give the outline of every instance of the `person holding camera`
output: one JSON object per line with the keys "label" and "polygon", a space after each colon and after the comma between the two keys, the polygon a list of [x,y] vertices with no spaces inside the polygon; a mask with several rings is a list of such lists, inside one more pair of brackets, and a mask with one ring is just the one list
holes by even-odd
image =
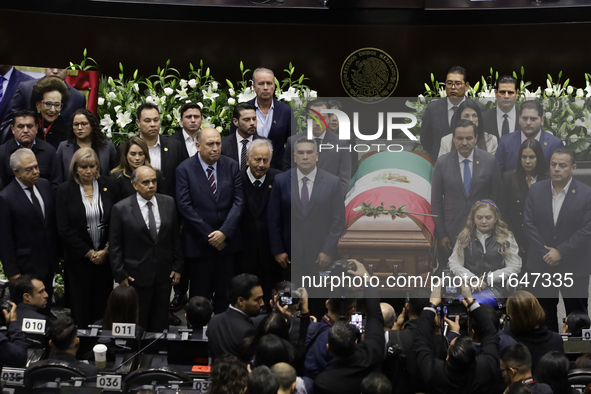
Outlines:
{"label": "person holding camera", "polygon": [[518,246],[512,233],[508,230],[508,226],[502,219],[497,205],[492,200],[480,200],[473,205],[465,227],[459,235],[452,254],[449,260],[449,267],[453,274],[467,279],[474,292],[480,292],[488,287],[497,298],[506,295],[500,285],[507,282],[511,274],[520,274],[522,263]]}
{"label": "person holding camera", "polygon": [[429,393],[434,394],[440,393],[445,394],[452,392],[467,393],[488,392],[494,382],[495,374],[499,364],[499,352],[498,347],[499,341],[496,331],[486,313],[472,297],[470,290],[467,286],[462,286],[463,302],[469,313],[477,322],[480,329],[479,335],[481,339],[482,353],[477,357],[477,353],[472,339],[466,335],[454,339],[449,346],[446,359],[442,360],[435,357],[429,340],[432,334],[432,323],[437,311],[437,306],[441,304],[441,289],[438,285],[432,292],[429,306],[424,308],[419,319],[415,348],[417,364],[422,372],[422,376]]}
{"label": "person holding camera", "polygon": [[27,346],[24,333],[21,330],[17,321],[16,304],[9,302],[10,310],[4,304],[2,307],[2,316],[4,320],[0,325],[6,325],[8,329],[8,335],[0,334],[0,374],[2,371],[3,365],[8,365],[12,367],[24,367],[27,360]]}

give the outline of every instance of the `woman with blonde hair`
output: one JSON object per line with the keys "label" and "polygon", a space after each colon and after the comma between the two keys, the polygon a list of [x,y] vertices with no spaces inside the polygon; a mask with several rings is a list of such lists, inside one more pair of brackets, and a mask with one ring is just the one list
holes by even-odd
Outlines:
{"label": "woman with blonde hair", "polygon": [[513,293],[507,300],[507,315],[509,316],[510,326],[509,334],[517,341],[524,344],[529,350],[531,354],[532,364],[532,373],[540,360],[547,353],[553,351],[564,353],[563,345],[563,341],[559,334],[549,330],[544,324],[546,319],[546,315],[537,298],[532,294],[524,290],[520,290]]}
{"label": "woman with blonde hair", "polygon": [[480,200],[474,204],[468,217],[466,226],[458,236],[452,255],[449,260],[449,267],[453,274],[466,279],[474,292],[490,287],[494,295],[498,298],[503,296],[502,283],[507,284],[510,275],[520,273],[522,263],[518,253],[518,246],[506,223],[502,220],[496,204],[490,200]]}
{"label": "woman with blonde hair", "polygon": [[72,316],[78,326],[83,328],[97,320],[103,315],[107,299],[113,287],[113,281],[109,259],[108,245],[110,212],[113,205],[119,201],[120,196],[118,184],[111,178],[100,176],[100,162],[96,153],[91,147],[79,148],[73,155],[69,169],[70,179],[59,186],[56,199],[58,232],[63,241],[65,252],[65,271],[66,295],[72,311]]}

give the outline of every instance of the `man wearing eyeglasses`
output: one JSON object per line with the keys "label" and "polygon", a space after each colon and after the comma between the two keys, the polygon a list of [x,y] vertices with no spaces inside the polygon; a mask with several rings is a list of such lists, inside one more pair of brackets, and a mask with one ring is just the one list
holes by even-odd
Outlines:
{"label": "man wearing eyeglasses", "polygon": [[[465,100],[471,99],[464,97],[470,86],[467,80],[467,72],[463,67],[457,66],[453,66],[447,72],[445,84],[445,93],[446,99],[440,99],[430,102],[426,109],[422,120],[422,124],[420,134],[420,141],[425,150],[429,153],[435,162],[439,154],[441,138],[451,133],[451,122],[454,114],[460,104]],[[478,104],[482,111],[486,109],[483,105]]]}
{"label": "man wearing eyeglasses", "polygon": [[[29,108],[33,86],[40,80],[36,79],[21,82],[18,86],[8,105],[6,115],[0,128],[2,131],[0,134],[0,142],[3,143],[12,138],[9,126],[16,111]],[[86,96],[70,85],[66,83],[69,94],[69,101],[61,111],[60,115],[65,119],[70,119],[71,115],[78,109],[86,107]],[[65,82],[68,73],[68,69],[52,68],[45,68],[45,78],[57,78]]]}

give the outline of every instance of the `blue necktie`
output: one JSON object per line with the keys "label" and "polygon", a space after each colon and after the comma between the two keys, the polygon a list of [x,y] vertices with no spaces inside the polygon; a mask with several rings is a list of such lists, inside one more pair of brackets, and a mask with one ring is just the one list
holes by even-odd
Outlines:
{"label": "blue necktie", "polygon": [[467,196],[469,196],[470,185],[471,181],[471,173],[469,165],[470,161],[469,159],[465,159],[463,160],[464,166],[464,180],[463,182],[466,195]]}

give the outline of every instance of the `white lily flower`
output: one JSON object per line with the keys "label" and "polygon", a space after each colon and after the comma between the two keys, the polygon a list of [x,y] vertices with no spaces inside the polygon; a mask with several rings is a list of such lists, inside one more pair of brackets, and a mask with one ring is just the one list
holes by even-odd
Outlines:
{"label": "white lily flower", "polygon": [[173,109],[173,115],[176,121],[179,122],[180,122],[181,118],[180,113],[180,107],[179,109],[178,107]]}
{"label": "white lily flower", "polygon": [[219,95],[218,93],[214,93],[212,90],[212,89],[211,85],[207,91],[203,90],[202,91],[202,92],[204,99],[208,99],[213,102]]}
{"label": "white lily flower", "polygon": [[315,98],[319,97],[317,95],[317,91],[313,90],[310,90],[310,98]]}
{"label": "white lily flower", "polygon": [[168,87],[164,88],[164,93],[168,96],[174,93],[174,90],[172,88]]}
{"label": "white lily flower", "polygon": [[545,118],[547,119],[551,119],[552,117],[552,112],[546,112],[545,114]]}
{"label": "white lily flower", "polygon": [[104,104],[105,100],[104,98],[100,97],[98,99],[98,105],[101,106]]}
{"label": "white lily flower", "polygon": [[189,86],[194,89],[197,85],[196,79],[192,79],[188,81]]}
{"label": "white lily flower", "polygon": [[234,89],[230,88],[229,87],[228,93],[229,91],[230,96],[233,97],[235,96],[235,92]]}
{"label": "white lily flower", "polygon": [[230,97],[228,100],[228,104],[230,105],[234,105],[236,104],[236,100],[234,98]]}
{"label": "white lily flower", "polygon": [[278,98],[279,100],[283,100],[287,102],[290,102],[293,98],[298,97],[299,97],[299,94],[298,93],[294,87],[289,87],[287,91],[281,93]]}
{"label": "white lily flower", "polygon": [[149,103],[154,103],[154,98],[151,96],[147,96],[146,98],[146,102]]}
{"label": "white lily flower", "polygon": [[186,90],[186,88],[182,87],[183,88],[179,89],[176,90],[177,94],[175,97],[176,98],[183,100],[188,98],[188,94]]}
{"label": "white lily flower", "polygon": [[108,97],[107,95],[107,100],[112,100],[117,99],[117,95],[113,92],[109,92]]}
{"label": "white lily flower", "polygon": [[163,95],[160,99],[160,103],[164,104],[166,101],[166,97],[164,96]]}
{"label": "white lily flower", "polygon": [[246,87],[243,92],[238,95],[238,103],[246,102],[256,97],[256,93],[249,87]]}
{"label": "white lily flower", "polygon": [[574,99],[574,105],[579,108],[583,108],[585,104],[586,101],[583,99],[578,98],[580,99]]}
{"label": "white lily flower", "polygon": [[100,125],[103,126],[103,130],[102,128],[103,133],[111,133],[111,129],[114,124],[114,122],[111,118],[110,114],[106,114],[100,122]]}
{"label": "white lily flower", "polygon": [[576,96],[577,98],[581,98],[585,96],[585,93],[583,89],[579,88],[578,88],[576,92]]}
{"label": "white lily flower", "polygon": [[217,129],[216,130],[220,133],[222,133],[223,129],[221,126],[219,126],[215,128]]}
{"label": "white lily flower", "polygon": [[182,88],[186,88],[187,84],[188,86],[188,81],[187,81],[184,79],[180,79],[179,84],[181,87]]}
{"label": "white lily flower", "polygon": [[111,132],[107,132],[106,135],[107,138],[111,139],[112,137],[112,133]]}
{"label": "white lily flower", "polygon": [[197,102],[197,105],[202,109],[203,108],[203,104],[201,102]]}
{"label": "white lily flower", "polygon": [[567,89],[567,94],[569,94],[569,95],[573,93],[574,89],[573,86],[568,86]]}
{"label": "white lily flower", "polygon": [[131,114],[128,110],[124,113],[118,113],[117,116],[117,120],[116,122],[118,126],[122,129],[127,125],[131,123],[132,119],[131,118]]}
{"label": "white lily flower", "polygon": [[137,83],[133,83],[135,84],[133,85],[136,92],[139,92],[139,85]]}
{"label": "white lily flower", "polygon": [[569,136],[569,138],[571,142],[572,143],[576,143],[574,142],[578,141],[578,136],[575,134],[573,134]]}
{"label": "white lily flower", "polygon": [[212,83],[211,81],[211,86],[213,90],[218,90],[219,85],[218,82],[214,81]]}
{"label": "white lily flower", "polygon": [[555,91],[551,88],[545,88],[544,90],[546,94],[546,95],[551,96],[554,92]]}
{"label": "white lily flower", "polygon": [[442,98],[446,97],[446,94],[445,87],[441,87],[438,92],[439,97],[443,97]]}

